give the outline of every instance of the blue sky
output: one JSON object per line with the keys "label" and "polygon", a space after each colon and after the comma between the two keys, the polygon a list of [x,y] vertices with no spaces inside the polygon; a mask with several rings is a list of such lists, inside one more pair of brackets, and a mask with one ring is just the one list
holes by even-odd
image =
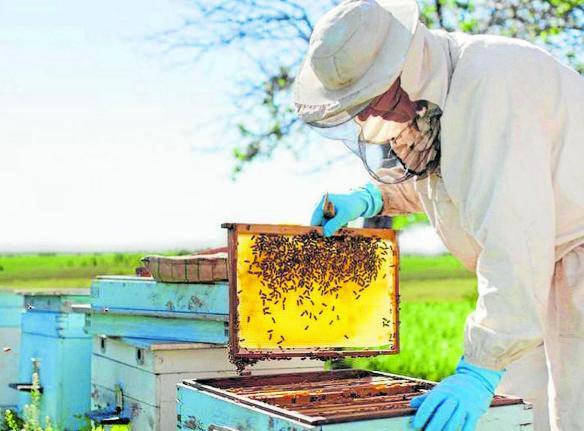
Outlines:
{"label": "blue sky", "polygon": [[[277,222],[306,223],[313,205],[322,191],[347,188],[367,180],[357,162],[351,175],[337,167],[315,175],[303,175],[304,164],[280,153],[273,162],[257,164],[235,184],[229,178],[231,162],[224,140],[224,130],[214,124],[227,109],[230,70],[219,71],[216,62],[176,65],[145,39],[148,34],[173,26],[187,10],[184,2],[170,0],[85,2],[54,0],[44,2],[21,0],[0,2],[0,47],[3,57],[0,73],[0,177],[3,196],[0,217],[0,251],[49,250],[81,250],[193,248],[225,240],[219,225],[225,221]],[[217,146],[217,152],[198,152],[197,147]],[[327,151],[344,151],[333,144]]]}
{"label": "blue sky", "polygon": [[[325,152],[329,158],[347,151],[339,145],[327,142],[317,145],[302,161],[278,152],[274,160],[253,165],[235,184],[229,177],[232,161],[227,146],[229,137],[221,126],[221,116],[229,112],[234,79],[233,64],[210,58],[200,63],[186,62],[180,65],[160,54],[160,48],[147,41],[148,34],[173,27],[188,10],[188,2],[173,0],[79,2],[71,0],[31,1],[0,1],[0,50],[3,58],[0,73],[0,183],[2,187],[0,210],[0,252],[194,249],[226,242],[220,224],[224,221],[307,224],[313,205],[324,191],[343,191],[369,180],[356,157],[308,175],[307,167],[320,163]],[[216,148],[211,153],[199,148]]]}

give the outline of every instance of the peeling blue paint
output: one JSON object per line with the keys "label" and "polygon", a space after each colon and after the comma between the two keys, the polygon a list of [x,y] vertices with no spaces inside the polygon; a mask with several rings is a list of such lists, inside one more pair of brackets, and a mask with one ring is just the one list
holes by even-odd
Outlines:
{"label": "peeling blue paint", "polygon": [[86,328],[89,333],[97,335],[105,334],[111,336],[187,342],[203,342],[223,344],[229,340],[225,325],[228,320],[228,286],[227,282],[191,284],[163,283],[142,277],[113,277],[99,277],[93,281],[91,289],[92,297],[91,306],[92,312],[87,318]]}
{"label": "peeling blue paint", "polygon": [[[28,383],[32,382],[33,360],[37,361],[39,369],[40,383],[43,388],[43,393],[40,417],[50,416],[59,428],[65,431],[78,429],[85,422],[80,418],[90,408],[90,370],[92,341],[90,336],[83,331],[84,323],[84,315],[67,311],[72,303],[89,303],[89,296],[71,295],[35,295],[25,297],[25,304],[29,304],[29,308],[22,316],[21,354],[19,368],[18,383]],[[24,405],[30,402],[30,394],[21,392],[18,397],[18,407],[21,412]]]}
{"label": "peeling blue paint", "polygon": [[8,384],[13,381],[18,372],[18,365],[20,350],[20,340],[21,332],[20,328],[24,302],[23,296],[11,291],[0,291],[0,411],[10,408],[14,408],[18,401],[18,395],[12,390],[8,388]]}
{"label": "peeling blue paint", "polygon": [[106,308],[110,310],[122,309],[131,309],[137,312],[141,310],[146,311],[169,311],[180,313],[214,314],[227,316],[229,312],[228,307],[228,282],[221,282],[204,284],[164,283],[141,277],[99,277],[93,281],[91,289],[93,298],[92,303],[92,308],[98,311]]}

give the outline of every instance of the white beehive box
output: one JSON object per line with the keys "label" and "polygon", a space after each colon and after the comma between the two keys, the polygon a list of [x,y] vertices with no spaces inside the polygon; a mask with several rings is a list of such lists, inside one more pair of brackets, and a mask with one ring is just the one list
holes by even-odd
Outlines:
{"label": "white beehive box", "polygon": [[[94,336],[92,360],[92,410],[110,410],[115,413],[117,387],[123,395],[120,416],[129,419],[132,430],[147,431],[162,431],[175,430],[177,425],[176,404],[176,385],[186,379],[236,376],[235,366],[228,361],[228,350],[226,346],[196,343],[182,343],[122,338],[110,338]],[[260,363],[247,369],[253,374],[286,373],[323,370],[323,363],[316,361],[295,359],[286,361],[269,361]]]}

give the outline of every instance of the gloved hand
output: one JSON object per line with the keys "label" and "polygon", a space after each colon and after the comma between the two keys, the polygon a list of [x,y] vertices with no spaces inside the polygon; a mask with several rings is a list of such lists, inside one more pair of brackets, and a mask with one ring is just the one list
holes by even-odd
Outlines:
{"label": "gloved hand", "polygon": [[328,237],[347,224],[347,223],[360,217],[372,217],[376,215],[381,211],[383,204],[381,192],[375,185],[368,183],[367,185],[348,194],[329,194],[328,199],[333,204],[335,211],[335,216],[331,219],[325,219],[323,212],[323,207],[324,195],[321,199],[314,211],[311,220],[311,225],[316,226],[324,225],[324,235]]}
{"label": "gloved hand", "polygon": [[418,410],[411,424],[414,430],[435,431],[474,431],[478,421],[483,414],[487,412],[493,398],[495,390],[505,371],[495,371],[468,364],[462,357],[456,369],[456,373],[441,382],[427,394],[412,399],[410,405]]}

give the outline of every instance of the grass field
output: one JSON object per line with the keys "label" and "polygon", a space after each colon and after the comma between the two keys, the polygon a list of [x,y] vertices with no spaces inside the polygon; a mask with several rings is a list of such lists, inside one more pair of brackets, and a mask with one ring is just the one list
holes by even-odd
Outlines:
{"label": "grass field", "polygon": [[145,254],[139,253],[108,253],[106,254],[50,254],[28,255],[0,255],[0,288],[23,288],[27,289],[52,288],[89,287],[92,278],[97,275],[108,274],[113,275],[134,274],[134,268],[140,265],[140,258]]}
{"label": "grass field", "polygon": [[453,373],[456,364],[462,354],[463,330],[465,318],[473,308],[473,304],[469,301],[459,302],[406,302],[401,305],[400,346],[400,355],[350,359],[346,362],[353,367],[384,371],[431,380],[439,380]]}
{"label": "grass field", "polygon": [[[462,331],[465,318],[472,309],[475,299],[475,281],[473,275],[463,268],[453,256],[423,257],[402,256],[400,275],[401,311],[401,354],[393,356],[350,360],[352,366],[386,371],[435,380],[439,380],[451,373],[462,352]],[[92,277],[105,274],[114,275],[134,274],[135,267],[140,266],[140,258],[147,253],[108,253],[104,254],[52,254],[30,255],[0,255],[0,288],[32,289],[89,287]]]}

